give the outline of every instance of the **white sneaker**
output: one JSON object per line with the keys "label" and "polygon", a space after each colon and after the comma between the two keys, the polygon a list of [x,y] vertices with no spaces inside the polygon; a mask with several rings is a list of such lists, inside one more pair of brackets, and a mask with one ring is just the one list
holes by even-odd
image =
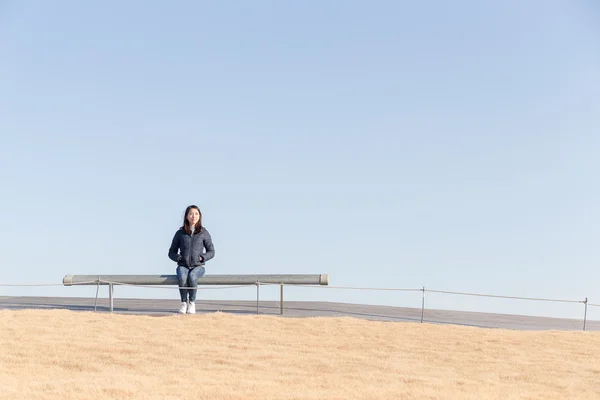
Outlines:
{"label": "white sneaker", "polygon": [[185,314],[188,310],[188,303],[186,302],[182,302],[179,311],[180,314]]}
{"label": "white sneaker", "polygon": [[190,302],[188,307],[187,309],[187,313],[190,314],[194,314],[196,313],[195,304],[194,302]]}

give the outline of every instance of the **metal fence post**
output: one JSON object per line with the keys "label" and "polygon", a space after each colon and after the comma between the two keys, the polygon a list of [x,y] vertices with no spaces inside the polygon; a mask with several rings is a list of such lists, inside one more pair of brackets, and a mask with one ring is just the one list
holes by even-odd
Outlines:
{"label": "metal fence post", "polygon": [[423,323],[424,317],[424,311],[425,293],[425,288],[423,285],[422,292],[422,301],[421,318],[421,323]]}
{"label": "metal fence post", "polygon": [[585,307],[584,312],[583,331],[587,330],[586,329],[587,310],[588,306],[588,299],[586,296],[584,303]]}
{"label": "metal fence post", "polygon": [[284,311],[284,305],[283,301],[284,291],[284,286],[282,282],[280,285],[280,315],[283,315]]}
{"label": "metal fence post", "polygon": [[259,314],[259,294],[260,282],[258,281],[256,282],[257,294],[257,301],[256,306],[257,314]]}

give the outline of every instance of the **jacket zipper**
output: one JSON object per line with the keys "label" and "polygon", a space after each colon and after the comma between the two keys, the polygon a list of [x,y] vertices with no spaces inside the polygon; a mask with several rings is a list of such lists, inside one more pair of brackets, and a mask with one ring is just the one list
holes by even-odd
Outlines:
{"label": "jacket zipper", "polygon": [[190,250],[188,258],[188,267],[192,268],[192,263],[191,263],[193,251],[193,234],[190,234]]}

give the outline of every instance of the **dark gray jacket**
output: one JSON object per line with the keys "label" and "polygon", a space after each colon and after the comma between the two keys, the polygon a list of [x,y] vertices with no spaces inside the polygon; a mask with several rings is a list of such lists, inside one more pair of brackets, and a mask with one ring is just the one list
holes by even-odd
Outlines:
{"label": "dark gray jacket", "polygon": [[204,226],[201,231],[192,235],[188,234],[184,229],[180,228],[174,235],[168,254],[169,258],[174,261],[179,265],[189,267],[193,267],[201,265],[214,257],[215,252],[211,236]]}

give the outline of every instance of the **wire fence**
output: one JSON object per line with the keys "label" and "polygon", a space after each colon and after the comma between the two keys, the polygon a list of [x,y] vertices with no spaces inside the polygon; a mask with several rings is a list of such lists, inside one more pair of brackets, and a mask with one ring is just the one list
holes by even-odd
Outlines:
{"label": "wire fence", "polygon": [[[582,324],[582,330],[586,330],[588,307],[600,307],[600,304],[590,303],[587,297],[582,300],[527,297],[500,295],[481,293],[462,292],[430,289],[424,287],[418,288],[369,287],[353,286],[337,286],[305,284],[301,285],[264,282],[257,281],[251,284],[208,286],[204,284],[200,290],[220,290],[246,288],[256,286],[256,311],[260,314],[260,286],[280,286],[280,314],[284,314],[284,308],[283,287],[297,287],[333,290],[383,291],[402,292],[420,292],[422,297],[420,322],[424,322],[425,306],[425,301],[426,293],[434,293],[448,295],[481,297],[503,299],[531,301],[549,302],[571,304],[580,304],[584,305]],[[109,301],[110,311],[113,312],[114,286],[124,286],[155,289],[165,289],[169,290],[190,289],[190,287],[180,287],[176,285],[143,285],[107,280],[98,279],[90,281],[73,283],[69,286],[75,286],[92,285],[96,286],[96,293],[94,303],[94,311],[97,311],[97,305],[100,285],[107,285],[109,288]],[[0,287],[51,287],[66,286],[63,284],[52,284],[0,284]]]}

